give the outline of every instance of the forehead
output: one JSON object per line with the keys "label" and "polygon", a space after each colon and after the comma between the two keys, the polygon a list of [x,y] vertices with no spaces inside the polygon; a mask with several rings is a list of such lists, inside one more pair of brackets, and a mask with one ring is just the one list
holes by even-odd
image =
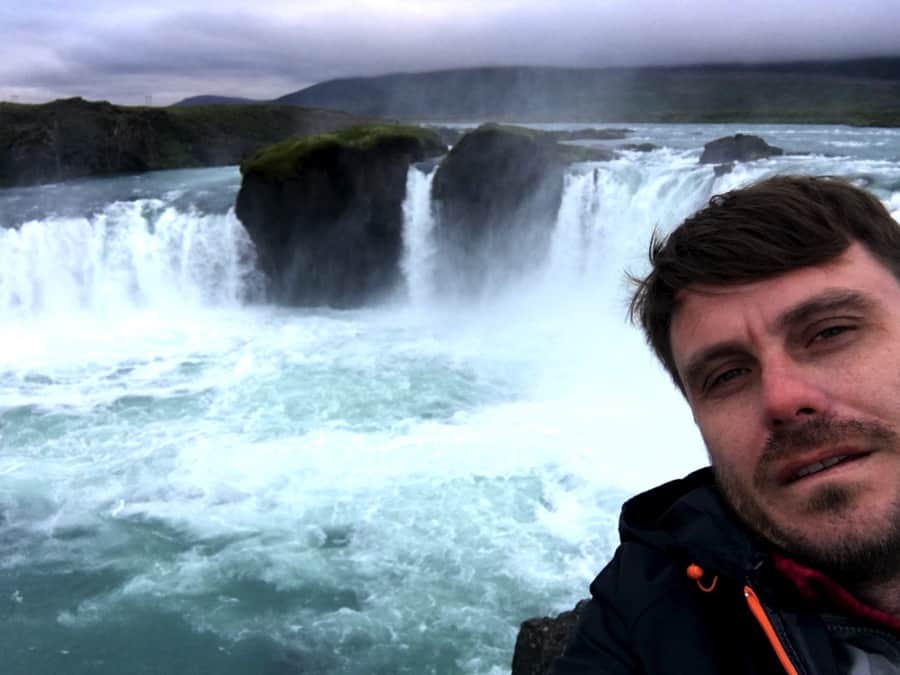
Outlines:
{"label": "forehead", "polygon": [[690,354],[712,342],[724,339],[742,339],[749,330],[774,330],[774,321],[792,307],[830,288],[853,289],[900,304],[900,287],[890,271],[867,252],[861,245],[854,243],[841,256],[820,265],[805,267],[771,278],[749,283],[724,286],[698,285],[690,287],[678,293],[672,319],[670,338],[676,364],[680,371]]}

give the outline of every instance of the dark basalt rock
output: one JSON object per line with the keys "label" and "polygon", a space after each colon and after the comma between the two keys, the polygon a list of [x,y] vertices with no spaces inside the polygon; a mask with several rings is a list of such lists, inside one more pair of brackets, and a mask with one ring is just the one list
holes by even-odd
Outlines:
{"label": "dark basalt rock", "polygon": [[467,295],[480,292],[487,286],[502,283],[534,266],[547,251],[549,238],[561,202],[566,161],[563,148],[547,135],[524,128],[488,124],[468,133],[459,140],[441,164],[433,180],[432,194],[437,216],[434,238],[440,254],[436,262],[436,284],[439,291]]}
{"label": "dark basalt rock", "polygon": [[389,292],[399,282],[403,223],[402,204],[405,197],[408,166],[447,150],[435,133],[420,128],[391,125],[370,125],[321,136],[287,141],[266,149],[242,165],[243,179],[235,210],[256,246],[260,265],[270,280],[270,295],[276,302],[304,306],[327,305],[342,308],[360,306]]}
{"label": "dark basalt rock", "polygon": [[700,164],[726,164],[734,162],[744,162],[783,154],[783,150],[779,147],[771,146],[763,139],[757,136],[744,134],[735,134],[737,135],[717,139],[704,145],[704,150],[699,160]]}
{"label": "dark basalt rock", "polygon": [[648,142],[633,144],[626,144],[620,147],[623,150],[642,152],[651,152],[659,149],[659,146]]}
{"label": "dark basalt rock", "polygon": [[516,642],[512,665],[512,675],[552,675],[554,661],[564,650],[573,637],[579,618],[588,600],[581,600],[574,609],[560,614],[556,617],[535,618],[522,622]]}
{"label": "dark basalt rock", "polygon": [[714,170],[714,176],[718,177],[729,174],[733,171],[735,164],[732,162],[724,164],[719,164],[715,165]]}
{"label": "dark basalt rock", "polygon": [[0,103],[0,187],[29,185],[60,181],[80,177],[110,175],[151,170],[236,164],[262,147],[294,135],[317,134],[349,127],[366,120],[344,113],[300,108],[284,105],[243,105],[173,108],[127,107],[72,98],[39,105]]}

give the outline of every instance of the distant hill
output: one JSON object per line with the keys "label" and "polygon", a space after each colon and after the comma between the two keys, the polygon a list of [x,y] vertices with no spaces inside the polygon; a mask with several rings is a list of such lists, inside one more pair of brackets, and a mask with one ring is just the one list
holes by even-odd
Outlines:
{"label": "distant hill", "polygon": [[326,81],[276,99],[280,103],[336,109],[359,115],[417,120],[471,121],[488,119],[527,122],[576,121],[736,122],[839,123],[900,126],[900,57],[855,60],[743,65],[739,64],[669,67],[594,69],[574,69],[539,67],[497,67],[397,74],[366,78],[349,78]]}
{"label": "distant hill", "polygon": [[266,101],[237,97],[231,97],[211,95],[201,95],[184,99],[174,104],[177,106],[196,106],[219,105],[259,104],[267,103]]}

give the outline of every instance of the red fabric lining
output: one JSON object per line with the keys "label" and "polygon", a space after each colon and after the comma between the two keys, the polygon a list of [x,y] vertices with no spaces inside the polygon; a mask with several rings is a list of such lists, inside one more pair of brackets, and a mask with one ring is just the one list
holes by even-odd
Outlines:
{"label": "red fabric lining", "polygon": [[807,567],[774,551],[772,558],[775,567],[778,572],[791,581],[804,598],[809,600],[841,611],[847,615],[863,619],[878,626],[885,628],[900,635],[900,619],[860,601],[839,584],[819,571]]}

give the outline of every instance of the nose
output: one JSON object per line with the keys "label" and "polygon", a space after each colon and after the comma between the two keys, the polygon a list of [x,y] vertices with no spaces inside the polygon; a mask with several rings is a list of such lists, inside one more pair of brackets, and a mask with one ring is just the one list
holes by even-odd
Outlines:
{"label": "nose", "polygon": [[814,376],[801,366],[787,362],[767,365],[763,370],[761,376],[761,391],[763,412],[767,426],[774,428],[790,425],[827,412],[829,405],[829,396]]}

